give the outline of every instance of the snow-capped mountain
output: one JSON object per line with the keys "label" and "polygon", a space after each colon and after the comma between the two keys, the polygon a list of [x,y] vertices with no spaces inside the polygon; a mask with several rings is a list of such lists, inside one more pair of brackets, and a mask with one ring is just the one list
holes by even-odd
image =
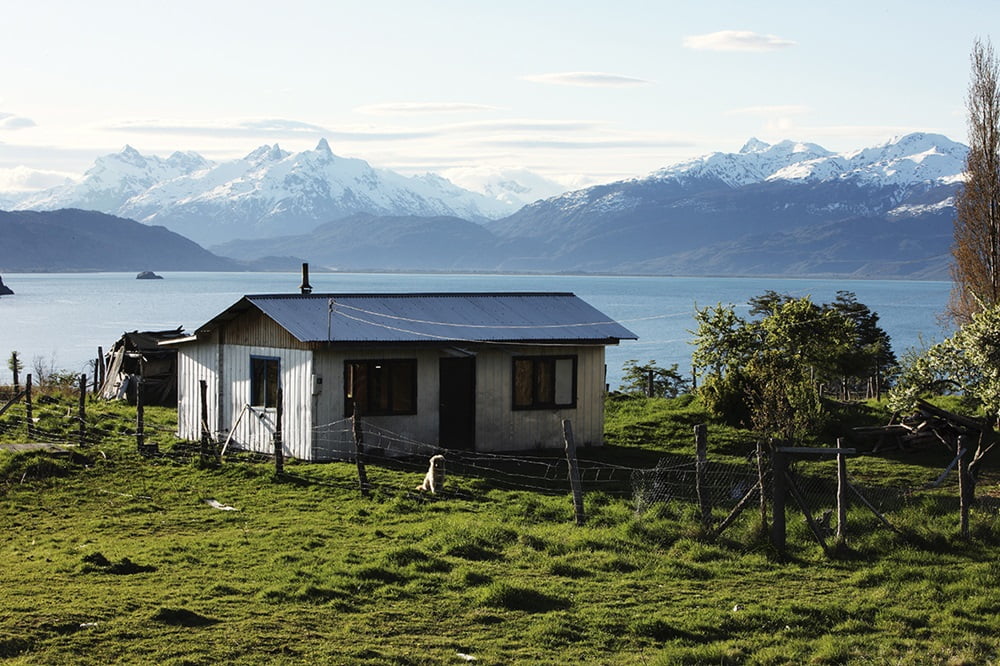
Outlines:
{"label": "snow-capped mountain", "polygon": [[832,153],[815,144],[785,141],[772,145],[752,137],[737,154],[716,152],[655,171],[648,177],[652,179],[684,181],[698,179],[716,178],[731,187],[738,187],[765,180],[782,169],[799,163],[820,161],[832,157]]}
{"label": "snow-capped mountain", "polygon": [[959,178],[963,171],[967,147],[938,134],[912,133],[892,139],[881,145],[846,153],[834,153],[815,144],[786,141],[771,145],[752,137],[738,153],[714,153],[655,171],[647,178],[683,182],[695,179],[717,178],[731,187],[739,187],[759,182],[784,180],[806,182],[818,182],[835,179],[859,181],[879,185],[904,185],[932,181],[945,182]]}
{"label": "snow-capped mountain", "polygon": [[208,167],[210,163],[198,154],[191,152],[176,152],[166,159],[153,156],[144,156],[127,144],[120,153],[99,157],[80,181],[55,187],[29,196],[18,203],[18,209],[53,210],[63,208],[77,208],[108,213],[114,213],[130,199],[158,183],[186,175]]}
{"label": "snow-capped mountain", "polygon": [[462,189],[436,175],[409,177],[387,170],[373,168],[364,160],[338,157],[324,139],[314,149],[291,154],[274,145],[260,147],[243,158],[214,164],[193,153],[176,153],[166,160],[143,156],[129,146],[120,153],[100,158],[78,183],[41,193],[21,202],[17,208],[45,210],[70,207],[96,210],[166,227],[207,246],[236,238],[260,238],[307,232],[319,224],[357,213],[381,215],[454,216],[477,221],[500,218],[516,209],[512,204]]}
{"label": "snow-capped mountain", "polygon": [[946,276],[954,213],[953,198],[961,182],[967,148],[941,135],[914,133],[862,150],[838,154],[814,144],[785,141],[772,145],[752,138],[738,153],[715,153],[656,171],[646,177],[591,187],[536,202],[487,227],[502,239],[532,245],[530,255],[510,257],[503,267],[518,270],[545,264],[548,270],[621,271],[690,274],[718,273],[777,274],[820,272],[829,274]]}
{"label": "snow-capped mountain", "polygon": [[515,210],[529,203],[561,194],[571,189],[560,183],[523,168],[481,166],[452,168],[445,171],[443,175],[458,186],[507,203]]}

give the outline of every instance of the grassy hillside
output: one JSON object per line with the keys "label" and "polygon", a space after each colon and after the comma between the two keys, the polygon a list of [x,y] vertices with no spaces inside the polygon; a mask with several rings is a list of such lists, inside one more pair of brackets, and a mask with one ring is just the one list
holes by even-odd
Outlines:
{"label": "grassy hillside", "polygon": [[[953,484],[915,497],[889,515],[903,533],[890,532],[863,506],[850,509],[849,550],[837,558],[822,553],[797,512],[789,510],[789,557],[779,559],[760,535],[759,519],[750,510],[717,539],[704,534],[693,503],[678,498],[651,504],[641,512],[627,490],[590,491],[585,495],[586,525],[577,528],[563,480],[553,479],[547,492],[526,487],[503,490],[485,474],[447,477],[447,492],[434,497],[412,491],[422,475],[411,469],[368,468],[375,489],[372,499],[359,498],[354,464],[287,463],[285,476],[275,476],[271,462],[236,456],[219,465],[203,465],[170,437],[171,411],[147,407],[148,436],[165,453],[147,458],[134,453],[133,411],[89,403],[92,444],[70,456],[0,452],[0,557],[4,572],[0,595],[0,657],[13,664],[142,663],[181,664],[240,663],[449,664],[470,661],[482,664],[693,664],[992,663],[1000,658],[1000,524],[988,496],[997,490],[996,477],[982,475],[972,541],[958,540]],[[609,404],[609,447],[580,452],[587,461],[646,468],[664,457],[690,454],[692,425],[705,419],[696,401],[624,400]],[[938,476],[949,456],[930,451],[909,458],[851,460],[852,474],[898,487],[914,487]],[[743,465],[751,435],[712,424],[709,429],[711,460]],[[52,440],[73,436],[75,403],[70,396],[39,407],[39,425]],[[24,441],[25,428],[16,409],[0,417],[0,442]]]}

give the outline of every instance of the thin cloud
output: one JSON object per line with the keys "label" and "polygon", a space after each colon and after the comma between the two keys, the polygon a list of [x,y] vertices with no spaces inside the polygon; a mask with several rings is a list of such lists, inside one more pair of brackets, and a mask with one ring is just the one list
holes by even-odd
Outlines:
{"label": "thin cloud", "polygon": [[726,112],[727,115],[752,115],[761,116],[784,115],[798,115],[807,113],[811,111],[810,107],[803,105],[759,105],[733,109]]}
{"label": "thin cloud", "polygon": [[75,178],[77,174],[50,170],[34,169],[23,166],[19,166],[12,168],[0,168],[0,191],[15,192],[27,192],[39,190],[63,184]]}
{"label": "thin cloud", "polygon": [[207,134],[237,136],[254,136],[265,134],[292,137],[307,135],[319,135],[327,133],[327,129],[321,126],[294,120],[269,118],[271,119],[246,119],[221,122],[193,122],[187,123],[161,120],[123,121],[109,124],[104,128],[113,131],[156,134]]}
{"label": "thin cloud", "polygon": [[514,138],[512,139],[504,139],[484,140],[484,144],[520,149],[543,148],[575,150],[639,148],[671,148],[688,147],[695,145],[690,142],[679,140],[661,140],[641,138],[630,139],[626,138],[622,139],[613,138],[609,139],[546,139]]}
{"label": "thin cloud", "polygon": [[385,103],[365,105],[355,108],[356,112],[365,114],[380,115],[435,113],[460,113],[490,111],[496,110],[497,107],[486,105],[469,103],[429,102],[395,102],[393,103]]}
{"label": "thin cloud", "polygon": [[32,120],[28,118],[14,115],[9,113],[0,113],[0,130],[18,130],[37,126],[37,124]]}
{"label": "thin cloud", "polygon": [[783,39],[776,36],[756,33],[749,31],[725,30],[706,34],[688,36],[683,39],[683,47],[698,50],[758,52],[771,51],[797,45],[794,41]]}
{"label": "thin cloud", "polygon": [[546,84],[585,87],[625,87],[650,85],[651,82],[644,79],[622,75],[598,72],[558,72],[524,76],[523,80]]}
{"label": "thin cloud", "polygon": [[479,121],[446,125],[439,128],[442,133],[453,132],[510,132],[514,131],[533,132],[590,132],[602,128],[606,123],[593,121],[517,119],[501,121]]}

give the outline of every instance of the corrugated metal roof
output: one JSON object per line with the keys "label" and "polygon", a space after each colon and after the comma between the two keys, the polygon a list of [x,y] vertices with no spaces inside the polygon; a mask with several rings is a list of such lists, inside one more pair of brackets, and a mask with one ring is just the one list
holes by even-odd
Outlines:
{"label": "corrugated metal roof", "polygon": [[407,342],[582,342],[614,344],[623,339],[637,339],[636,335],[571,293],[514,292],[509,293],[323,294],[292,294],[248,295],[197,330],[203,334],[251,307],[257,308],[302,342],[366,343]]}

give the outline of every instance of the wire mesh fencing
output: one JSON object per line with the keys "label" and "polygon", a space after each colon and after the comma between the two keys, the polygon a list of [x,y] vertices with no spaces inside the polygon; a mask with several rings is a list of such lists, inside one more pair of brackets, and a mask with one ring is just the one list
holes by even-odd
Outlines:
{"label": "wire mesh fencing", "polygon": [[[770,450],[764,446],[759,457],[753,453],[755,442],[744,442],[745,457],[729,455],[699,459],[691,442],[691,454],[662,453],[653,465],[618,464],[608,455],[585,449],[575,462],[584,494],[601,493],[630,503],[632,520],[643,521],[659,505],[684,505],[709,533],[718,534],[738,520],[756,524],[774,520],[775,480]],[[357,428],[351,418],[312,428],[312,442],[319,459],[372,467],[366,483],[386,494],[411,492],[427,470],[430,456],[445,455],[447,475],[485,484],[489,488],[553,495],[570,495],[571,462],[563,451],[492,452],[446,449],[362,420]],[[834,464],[830,460],[793,462],[787,469],[786,521],[808,521],[816,538],[836,535],[845,496],[857,527],[847,526],[846,534],[858,529],[888,529],[900,532],[915,510],[942,517],[934,528],[949,531],[960,506],[956,471],[929,469],[924,483],[908,484],[869,472],[855,473],[866,467],[861,457],[848,458],[845,491]],[[98,447],[112,440],[120,443],[135,438],[141,425],[116,415],[82,412],[65,401],[38,396],[29,410],[23,401],[13,401],[0,416],[0,436],[5,440],[70,447]],[[382,481],[378,467],[413,474],[413,485]],[[235,442],[226,455],[268,461],[268,454],[241,452]],[[167,455],[188,456],[203,454],[197,446],[176,445]],[[979,503],[980,510],[996,514],[1000,507],[988,494]],[[173,434],[172,430],[146,426],[146,435]],[[214,456],[221,454],[221,441],[215,441]],[[664,448],[678,449],[677,443],[665,443]]]}

